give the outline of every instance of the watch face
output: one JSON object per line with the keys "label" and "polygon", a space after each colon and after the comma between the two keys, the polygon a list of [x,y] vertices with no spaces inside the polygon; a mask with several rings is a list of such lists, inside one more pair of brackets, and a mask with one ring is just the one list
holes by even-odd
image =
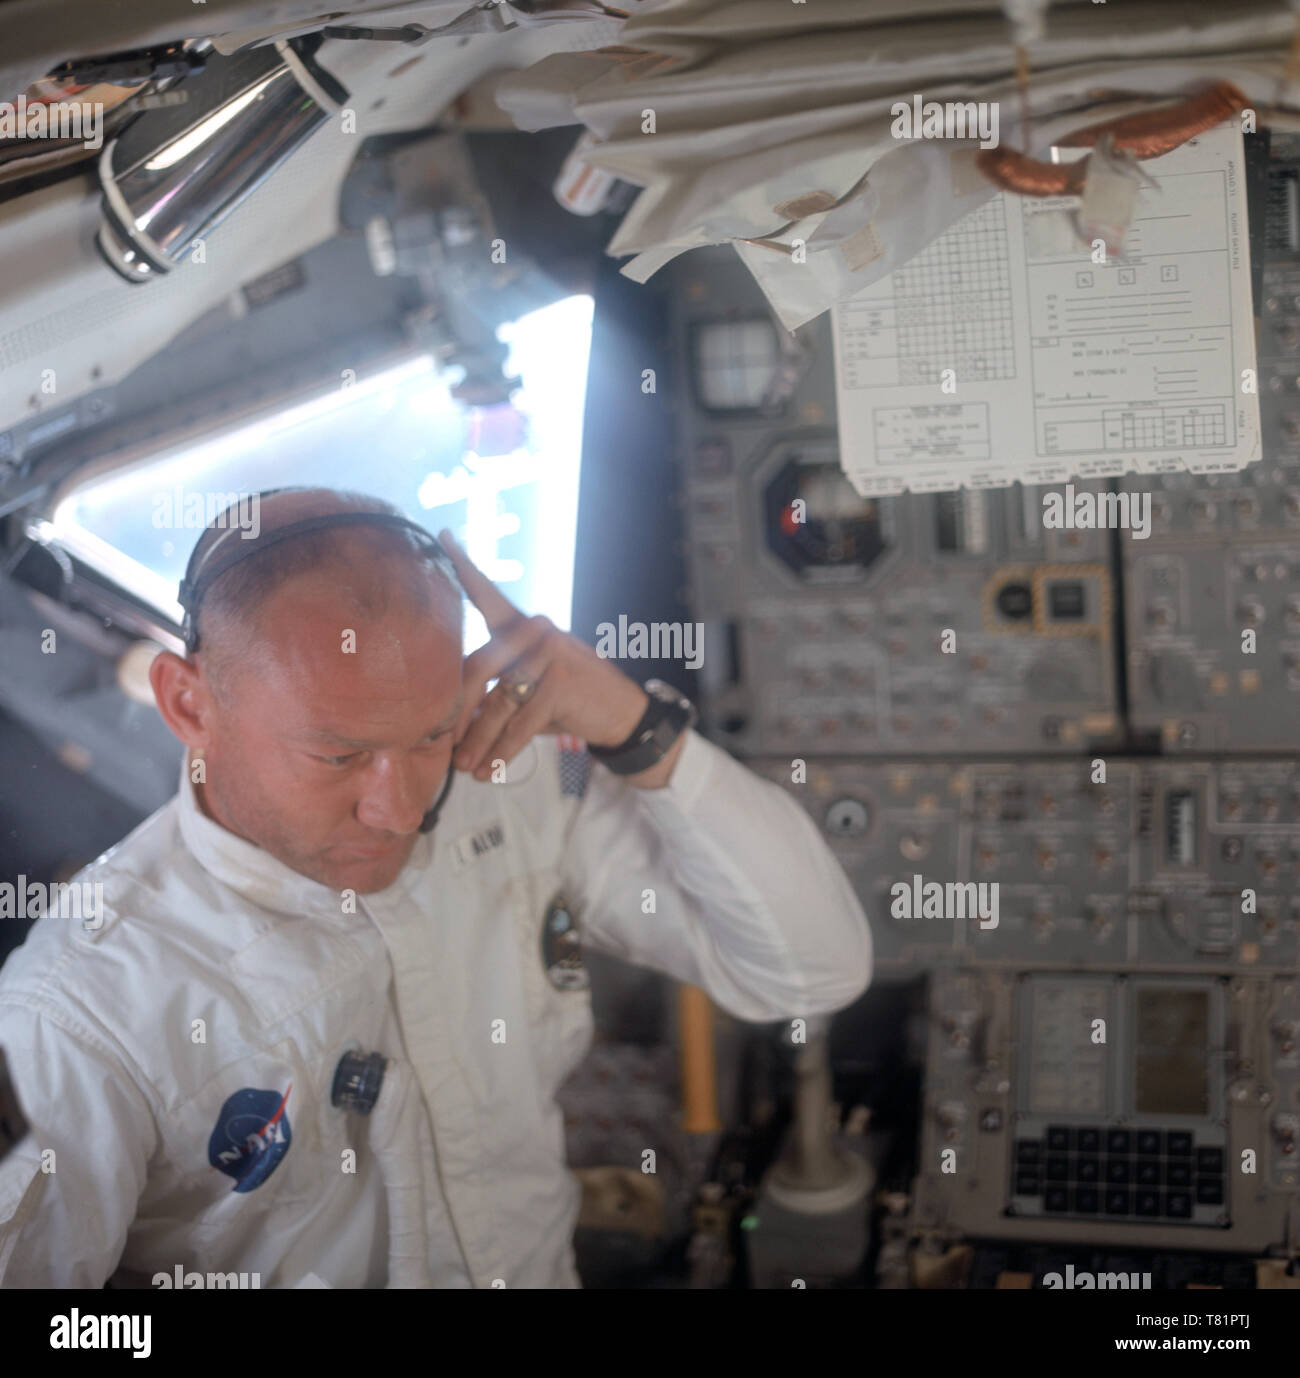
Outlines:
{"label": "watch face", "polygon": [[643,686],[646,692],[654,698],[663,702],[682,706],[686,706],[690,702],[683,694],[672,686],[663,681],[656,679],[650,679]]}
{"label": "watch face", "polygon": [[591,754],[616,774],[634,774],[651,767],[666,754],[678,737],[696,722],[696,711],[690,700],[679,691],[662,681],[651,678],[641,686],[650,697],[651,702],[633,737],[621,748],[589,748]]}

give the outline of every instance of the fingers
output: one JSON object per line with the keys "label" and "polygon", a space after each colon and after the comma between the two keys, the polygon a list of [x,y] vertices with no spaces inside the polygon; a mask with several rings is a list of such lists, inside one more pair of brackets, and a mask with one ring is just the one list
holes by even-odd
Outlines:
{"label": "fingers", "polygon": [[[492,773],[492,764],[496,761],[512,762],[535,736],[549,727],[554,708],[554,692],[543,674],[531,699],[517,707],[513,700],[502,693],[488,695],[484,711],[469,730],[476,735],[473,740],[466,739],[474,758],[464,768],[474,773],[474,779],[487,780]],[[518,671],[521,676],[535,674],[522,665]]]}
{"label": "fingers", "polygon": [[534,682],[537,686],[529,699],[520,705],[500,685],[487,695],[454,755],[455,765],[485,780],[490,775],[492,762],[498,758],[509,762],[527,743],[536,732],[543,730],[549,722],[552,706],[552,691],[546,680],[547,657],[523,658],[509,667],[509,678]]}
{"label": "fingers", "polygon": [[491,763],[495,760],[512,761],[534,736],[545,731],[551,723],[556,697],[554,687],[543,679],[532,697],[510,714],[501,733],[485,752],[484,759],[475,772],[476,778],[487,779],[491,773]]}
{"label": "fingers", "polygon": [[524,614],[475,566],[449,530],[444,529],[439,534],[439,540],[452,561],[465,592],[484,617],[489,630],[493,632],[523,618]]}
{"label": "fingers", "polygon": [[462,668],[462,681],[464,705],[456,730],[456,740],[462,740],[476,714],[485,702],[484,695],[487,684],[534,652],[553,629],[549,619],[539,617],[521,619],[518,623],[499,632],[488,642],[465,658]]}
{"label": "fingers", "polygon": [[520,709],[502,689],[498,688],[484,698],[476,715],[468,726],[461,742],[454,752],[454,762],[459,769],[475,771],[488,754],[488,750],[497,739],[506,724]]}

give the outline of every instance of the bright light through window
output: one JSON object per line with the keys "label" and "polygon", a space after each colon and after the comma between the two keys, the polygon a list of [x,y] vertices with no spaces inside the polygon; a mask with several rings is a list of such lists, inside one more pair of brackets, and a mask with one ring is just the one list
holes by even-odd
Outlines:
{"label": "bright light through window", "polygon": [[[510,348],[505,371],[522,382],[508,403],[492,407],[467,406],[450,395],[456,376],[440,373],[430,356],[420,356],[388,371],[205,439],[163,449],[72,492],[58,506],[47,531],[86,562],[178,622],[177,585],[215,499],[290,485],[324,486],[363,492],[388,500],[431,532],[449,527],[482,570],[526,613],[542,613],[566,630],[570,623],[583,412],[592,320],[592,298],[576,295],[502,326],[497,335]],[[487,630],[473,607],[467,607],[466,650],[483,643]]]}

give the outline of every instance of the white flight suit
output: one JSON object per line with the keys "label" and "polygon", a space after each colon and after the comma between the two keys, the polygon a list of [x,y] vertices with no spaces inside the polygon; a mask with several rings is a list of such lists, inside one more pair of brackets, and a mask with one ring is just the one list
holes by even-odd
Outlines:
{"label": "white flight suit", "polygon": [[330,1104],[334,1067],[349,1047],[386,1054],[413,1077],[419,1137],[406,1165],[418,1208],[416,1277],[438,1287],[577,1287],[571,1237],[581,1192],[567,1166],[557,1088],[586,1052],[593,1032],[589,991],[556,989],[544,970],[540,933],[550,900],[563,893],[585,944],[700,986],[726,1011],[753,1022],[828,1013],[854,1001],[871,979],[871,935],[851,887],[809,818],[795,802],[692,731],[666,788],[641,791],[594,765],[582,799],[562,792],[558,741],[539,737],[498,785],[458,774],[438,828],[420,840],[396,884],[343,912],[344,898],[213,823],[198,808],[186,773],[177,796],[75,879],[104,885],[100,926],[44,915],[0,973],[0,1036],[31,1131],[0,1166],[0,1286],[99,1287],[116,1271],[146,1285],[156,1273],[259,1273],[261,1286],[381,1287],[392,1282],[389,1187],[369,1141],[367,1120]]}

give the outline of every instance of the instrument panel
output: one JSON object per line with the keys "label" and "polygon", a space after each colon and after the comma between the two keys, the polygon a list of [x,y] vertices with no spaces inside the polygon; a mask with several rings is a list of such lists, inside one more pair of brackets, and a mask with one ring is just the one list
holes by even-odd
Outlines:
{"label": "instrument panel", "polygon": [[[675,296],[703,316],[678,321],[683,339],[707,327],[711,339],[728,326],[724,303],[736,299],[735,382],[682,383],[695,402],[682,417],[692,601],[709,653],[702,671],[702,721],[710,734],[743,756],[776,752],[947,755],[975,750],[1068,753],[1117,741],[1120,726],[1116,683],[1115,586],[1107,531],[1043,529],[1040,488],[860,498],[840,469],[836,435],[829,317],[818,318],[782,357],[775,339],[766,353],[753,345],[755,285],[741,264],[701,250]],[[743,395],[764,402],[740,414],[705,410],[697,398]],[[771,367],[762,389],[750,375],[755,367]],[[714,345],[714,372],[727,351]]]}
{"label": "instrument panel", "polygon": [[1150,505],[1147,529],[1047,529],[1043,487],[860,498],[840,470],[829,318],[790,334],[775,326],[749,273],[725,250],[701,250],[672,264],[680,458],[688,539],[689,600],[709,648],[699,681],[703,730],[793,797],[811,817],[848,875],[873,927],[877,987],[925,980],[929,1005],[912,1229],[930,1237],[1228,1252],[1275,1252],[1300,1235],[1300,473],[1300,135],[1247,138],[1264,456],[1243,473],[1142,475],[1074,484],[1077,493]]}
{"label": "instrument panel", "polygon": [[[1128,967],[1145,971],[1294,969],[1300,959],[1300,762],[1141,761],[1099,757],[1077,762],[880,763],[784,759],[755,761],[755,770],[788,790],[818,825],[853,883],[872,925],[878,981],[906,979],[943,965],[970,964],[1019,970],[1047,966],[1089,970]],[[926,885],[945,886],[940,913],[926,913]]]}

